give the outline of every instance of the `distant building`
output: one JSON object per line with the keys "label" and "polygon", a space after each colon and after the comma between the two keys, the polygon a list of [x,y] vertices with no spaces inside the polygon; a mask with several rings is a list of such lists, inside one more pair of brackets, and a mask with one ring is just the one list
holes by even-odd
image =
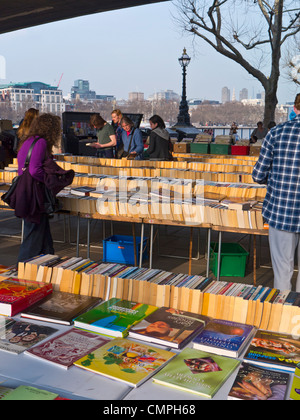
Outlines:
{"label": "distant building", "polygon": [[132,102],[139,101],[144,101],[144,93],[140,92],[129,92],[128,97],[128,101]]}
{"label": "distant building", "polygon": [[240,103],[243,99],[248,99],[248,89],[244,88],[239,92],[239,99]]}
{"label": "distant building", "polygon": [[223,103],[230,102],[230,89],[228,87],[224,87],[222,88],[221,101]]}
{"label": "distant building", "polygon": [[40,82],[28,82],[26,83],[12,83],[5,85],[0,85],[0,102],[3,101],[9,102],[10,106],[14,111],[18,111],[24,108],[34,107],[40,110],[40,112],[50,112],[56,114],[60,114],[65,111],[65,105],[62,94],[62,91],[56,87]]}
{"label": "distant building", "polygon": [[172,101],[180,101],[180,95],[179,95],[172,90],[163,90],[165,91],[160,91],[153,94],[148,97],[148,100],[151,101],[157,101],[161,100]]}
{"label": "distant building", "polygon": [[112,95],[97,95],[95,91],[91,90],[90,89],[90,85],[88,80],[79,79],[74,81],[74,85],[72,86],[71,91],[70,98],[71,96],[71,101],[74,100],[79,99],[85,101],[114,101],[115,97]]}
{"label": "distant building", "polygon": [[235,102],[236,100],[235,88],[233,88],[232,98],[232,102]]}

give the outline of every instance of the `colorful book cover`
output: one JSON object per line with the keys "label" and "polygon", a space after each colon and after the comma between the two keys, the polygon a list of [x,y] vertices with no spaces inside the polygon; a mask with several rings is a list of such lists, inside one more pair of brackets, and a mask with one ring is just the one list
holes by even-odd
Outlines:
{"label": "colorful book cover", "polygon": [[295,373],[294,375],[289,398],[292,400],[300,400],[300,362],[295,369]]}
{"label": "colorful book cover", "polygon": [[244,362],[241,365],[231,389],[228,395],[228,399],[233,400],[283,400],[284,401],[289,381],[290,374],[260,367]]}
{"label": "colorful book cover", "polygon": [[45,297],[52,292],[52,285],[33,281],[16,279],[8,279],[0,282],[0,314],[8,316],[13,316],[32,305],[38,301]]}
{"label": "colorful book cover", "polygon": [[126,300],[122,300],[117,298],[111,298],[78,317],[74,321],[74,326],[96,332],[113,336],[122,337],[128,335],[129,328],[159,308],[155,306],[138,303]]}
{"label": "colorful book cover", "polygon": [[124,382],[133,387],[137,387],[151,376],[174,356],[176,355],[169,351],[157,348],[153,346],[132,341],[128,339],[116,338],[74,363],[77,366],[105,376],[114,379]]}
{"label": "colorful book cover", "polygon": [[209,322],[205,328],[194,338],[193,343],[194,348],[206,351],[210,351],[214,353],[234,357],[238,357],[253,336],[255,330],[253,326],[224,320],[215,319]]}
{"label": "colorful book cover", "polygon": [[187,342],[191,340],[194,335],[198,333],[203,329],[210,319],[210,318],[202,315],[167,307],[161,307],[148,316],[137,324],[130,328],[129,333],[129,337],[164,345],[174,348],[182,348]]}
{"label": "colorful book cover", "polygon": [[18,321],[7,317],[0,316],[0,349],[12,353],[19,354],[36,344],[47,338],[54,333],[58,331],[57,329],[51,327],[22,321]]}
{"label": "colorful book cover", "polygon": [[160,384],[180,390],[185,391],[208,398],[212,398],[229,377],[240,364],[238,360],[213,354],[190,348],[185,348],[159,372],[153,378],[154,383]]}
{"label": "colorful book cover", "polygon": [[300,346],[299,337],[293,336],[289,334],[258,330],[252,340],[245,354],[244,359],[257,365],[285,370],[290,372],[294,372],[298,363],[300,362]]}
{"label": "colorful book cover", "polygon": [[47,297],[33,305],[24,312],[20,313],[22,317],[67,325],[71,325],[74,318],[87,311],[97,304],[101,303],[101,299],[94,297],[58,291],[53,291],[53,293]]}
{"label": "colorful book cover", "polygon": [[91,333],[87,331],[83,331],[73,328],[72,329],[46,341],[45,342],[26,351],[25,353],[55,364],[67,369],[76,361],[109,341],[109,340],[97,334]]}
{"label": "colorful book cover", "polygon": [[55,400],[58,396],[59,395],[48,391],[37,388],[31,386],[27,386],[21,385],[7,394],[1,399],[4,400]]}

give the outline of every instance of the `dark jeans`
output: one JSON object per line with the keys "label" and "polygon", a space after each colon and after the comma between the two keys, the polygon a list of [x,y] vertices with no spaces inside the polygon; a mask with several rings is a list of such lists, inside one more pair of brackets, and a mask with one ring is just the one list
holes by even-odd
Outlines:
{"label": "dark jeans", "polygon": [[24,261],[41,254],[54,254],[53,241],[51,233],[48,215],[43,214],[39,224],[32,223],[24,220],[24,238],[19,250],[18,262]]}
{"label": "dark jeans", "polygon": [[97,152],[97,157],[104,158],[113,158],[114,156],[113,149],[112,147],[110,148],[105,149],[101,150],[103,149],[98,149]]}

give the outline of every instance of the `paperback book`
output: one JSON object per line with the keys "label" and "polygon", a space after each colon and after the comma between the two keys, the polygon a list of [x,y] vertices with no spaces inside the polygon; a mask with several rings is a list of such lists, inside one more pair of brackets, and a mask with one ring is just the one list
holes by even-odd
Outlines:
{"label": "paperback book", "polygon": [[41,341],[47,338],[54,333],[58,331],[57,329],[51,327],[22,321],[18,321],[8,317],[0,316],[0,350],[1,350],[16,354],[19,354],[31,347],[37,344]]}
{"label": "paperback book", "polygon": [[180,390],[189,392],[207,398],[212,398],[240,364],[238,360],[213,354],[190,348],[185,348],[159,372],[153,378],[154,383],[163,385]]}
{"label": "paperback book", "polygon": [[232,387],[228,395],[228,400],[284,400],[286,395],[290,374],[260,367],[243,362],[240,367]]}
{"label": "paperback book", "polygon": [[76,366],[125,383],[133,387],[137,387],[150,377],[166,364],[175,354],[169,351],[157,348],[153,346],[132,341],[128,339],[116,338],[74,363]]}
{"label": "paperback book", "polygon": [[66,325],[72,325],[74,319],[94,306],[101,303],[101,299],[99,298],[65,292],[53,291],[53,293],[39,302],[29,308],[24,312],[20,313],[22,317],[32,319]]}
{"label": "paperback book", "polygon": [[8,279],[0,282],[0,314],[8,316],[13,316],[27,308],[48,295],[52,293],[52,285],[33,281],[16,279]]}
{"label": "paperback book", "polygon": [[213,353],[231,357],[239,357],[249,343],[255,331],[255,327],[249,325],[223,320],[214,319],[210,321],[202,331],[193,339],[193,347],[200,350],[212,352]]}
{"label": "paperback book", "polygon": [[161,307],[129,329],[129,337],[145,341],[168,346],[174,348],[181,348],[203,329],[210,319],[205,316],[167,307]]}
{"label": "paperback book", "polygon": [[245,354],[244,359],[251,363],[262,366],[272,368],[284,370],[290,372],[294,372],[298,363],[300,362],[300,346],[299,337],[293,336],[289,334],[258,330],[252,340]]}
{"label": "paperback book", "polygon": [[80,328],[116,337],[123,337],[128,335],[129,328],[159,308],[155,306],[138,303],[131,301],[115,298],[111,298],[78,317],[74,321],[74,326]]}
{"label": "paperback book", "polygon": [[73,328],[72,329],[48,340],[26,351],[25,354],[42,359],[49,362],[67,369],[72,366],[74,362],[89,353],[95,350],[99,347],[107,343],[109,340],[100,335]]}
{"label": "paperback book", "polygon": [[50,400],[54,400],[58,398],[59,396],[58,394],[54,393],[34,387],[25,385],[21,385],[7,393],[2,399],[3,400],[15,400],[13,401],[20,400],[27,400],[44,400],[42,401]]}

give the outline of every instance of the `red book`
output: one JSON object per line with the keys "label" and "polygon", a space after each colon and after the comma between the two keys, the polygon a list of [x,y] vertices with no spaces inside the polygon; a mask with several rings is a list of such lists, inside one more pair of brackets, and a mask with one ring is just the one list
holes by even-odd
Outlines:
{"label": "red book", "polygon": [[45,283],[27,280],[21,280],[12,278],[8,278],[7,280],[0,281],[0,315],[13,316],[40,300],[52,293],[52,284]]}

